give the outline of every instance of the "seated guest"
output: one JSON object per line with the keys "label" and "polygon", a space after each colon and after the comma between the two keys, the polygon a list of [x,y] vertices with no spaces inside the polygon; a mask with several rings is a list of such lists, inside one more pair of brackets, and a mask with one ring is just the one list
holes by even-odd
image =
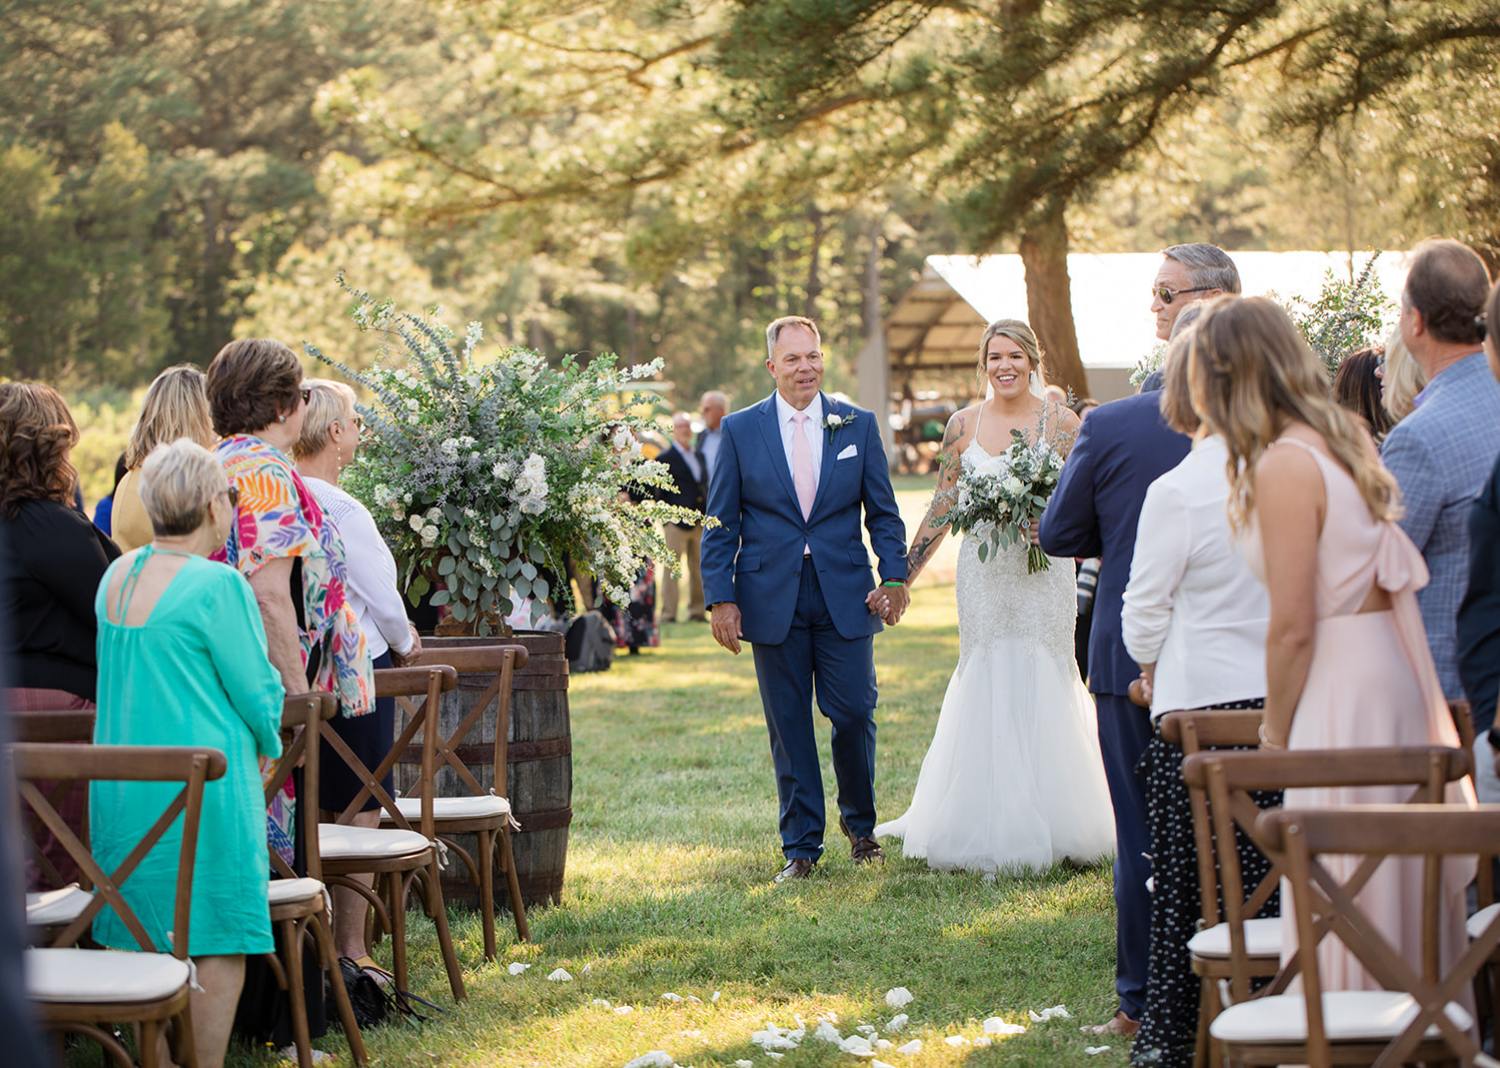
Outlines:
{"label": "seated guest", "polygon": [[[225,776],[205,785],[191,903],[189,953],[197,968],[192,1003],[193,1034],[200,1065],[222,1065],[247,954],[269,953],[274,947],[268,908],[264,804],[258,758],[279,756],[282,686],[268,660],[266,638],[251,589],[241,575],[206,558],[221,547],[235,519],[232,489],[215,455],[190,440],[157,447],[140,468],[140,497],[157,534],[151,543],[122,557],[109,568],[94,600],[99,629],[99,708],[93,740],[100,745],[204,745],[223,751],[229,764]],[[162,791],[155,783],[97,782],[91,786],[91,844],[103,869],[111,872],[131,852],[158,817]],[[169,952],[181,827],[166,834],[122,889],[158,951]],[[134,951],[139,943],[108,908],[94,921],[93,935],[102,945]]]}
{"label": "seated guest", "polygon": [[[96,629],[92,601],[109,564],[119,556],[119,549],[73,505],[78,475],[69,458],[80,434],[63,398],[50,386],[33,383],[0,383],[0,529],[9,550],[0,555],[0,608],[7,617],[6,639],[12,672],[8,703],[14,712],[93,709],[96,693]],[[64,848],[44,831],[37,844],[66,884],[79,874]],[[79,785],[59,800],[59,811],[74,830],[83,830],[87,793]],[[53,879],[34,871],[30,880],[35,888],[52,888]]]}
{"label": "seated guest", "polygon": [[154,535],[150,520],[142,504],[139,491],[139,469],[156,445],[186,438],[211,449],[216,441],[204,388],[205,375],[197,367],[184,363],[163,371],[148,388],[141,414],[131,433],[124,458],[126,473],[118,482],[114,496],[111,535],[122,550],[127,552],[151,541]]}
{"label": "seated guest", "polygon": [[[1143,503],[1121,618],[1123,643],[1142,669],[1140,692],[1152,710],[1153,734],[1143,757],[1147,822],[1151,838],[1151,934],[1144,1014],[1132,1053],[1137,1062],[1188,1068],[1195,1051],[1201,981],[1192,971],[1187,946],[1201,915],[1198,862],[1189,796],[1181,775],[1182,749],[1166,741],[1160,730],[1161,715],[1174,710],[1263,708],[1265,692],[1265,637],[1269,608],[1266,593],[1236,551],[1225,509],[1230,490],[1225,471],[1228,450],[1222,438],[1204,433],[1192,406],[1187,374],[1192,331],[1173,339],[1166,362],[1160,409],[1168,427],[1195,438],[1192,451],[1180,464],[1151,483]],[[1240,860],[1251,887],[1269,870],[1265,858],[1245,840]]]}
{"label": "seated guest", "polygon": [[1383,360],[1376,369],[1381,381],[1381,403],[1391,417],[1392,425],[1406,418],[1415,410],[1418,398],[1427,385],[1427,377],[1421,366],[1413,359],[1401,338],[1399,325],[1387,337],[1383,351]]}
{"label": "seated guest", "polygon": [[[1420,554],[1397,522],[1402,496],[1364,427],[1331,401],[1323,368],[1283,309],[1263,297],[1213,303],[1198,324],[1189,367],[1194,409],[1211,432],[1222,436],[1228,449],[1229,515],[1247,562],[1268,591],[1270,608],[1266,647],[1267,694],[1261,748],[1319,749],[1460,744],[1429,649],[1415,595],[1429,575]],[[1367,913],[1412,968],[1422,969],[1423,861],[1413,858],[1384,861],[1359,894]],[[1456,955],[1466,944],[1464,890],[1475,869],[1472,862],[1444,867],[1443,953]],[[1324,938],[1317,949],[1325,987],[1330,990],[1378,989],[1380,984],[1336,938]],[[1286,791],[1286,808],[1328,808],[1354,803],[1403,803],[1409,791],[1392,788],[1339,789],[1312,788]],[[1447,788],[1450,802],[1474,803],[1468,779]],[[1351,876],[1356,858],[1334,858],[1329,871],[1341,881]],[[1283,919],[1283,962],[1297,946],[1295,925]]]}
{"label": "seated guest", "polygon": [[[310,391],[298,441],[291,448],[299,473],[340,535],[348,562],[346,589],[350,608],[357,614],[375,668],[398,666],[421,652],[420,642],[406,616],[404,600],[397,588],[397,566],[367,507],[337,485],[340,471],[354,459],[363,421],[355,409],[355,396],[350,386],[334,381],[310,380],[304,384]],[[374,715],[335,719],[331,725],[368,767],[375,768],[384,759],[395,737],[395,698],[376,699]],[[337,952],[368,968],[377,967],[368,953],[364,932],[367,901],[355,891],[344,887],[333,887],[334,933]],[[335,815],[343,810],[361,789],[361,782],[325,743],[321,765],[320,808]],[[355,826],[376,827],[380,821],[380,802],[371,796],[354,819]],[[388,774],[383,784],[388,792],[393,790],[393,776]]]}
{"label": "seated guest", "polygon": [[126,473],[125,456],[122,452],[117,458],[115,466],[111,493],[100,499],[96,504],[93,519],[95,526],[108,536],[112,534],[112,518],[114,498],[120,484]]}
{"label": "seated guest", "polygon": [[1384,439],[1394,421],[1381,403],[1381,380],[1378,369],[1383,356],[1382,350],[1372,347],[1365,347],[1346,355],[1341,362],[1334,379],[1333,391],[1336,402],[1345,409],[1361,416],[1377,444]]}

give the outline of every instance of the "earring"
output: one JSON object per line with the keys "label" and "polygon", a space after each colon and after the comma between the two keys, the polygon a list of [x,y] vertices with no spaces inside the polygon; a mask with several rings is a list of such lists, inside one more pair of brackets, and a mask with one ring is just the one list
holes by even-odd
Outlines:
{"label": "earring", "polygon": [[278,413],[277,419],[278,423],[284,424],[287,418],[285,414]]}

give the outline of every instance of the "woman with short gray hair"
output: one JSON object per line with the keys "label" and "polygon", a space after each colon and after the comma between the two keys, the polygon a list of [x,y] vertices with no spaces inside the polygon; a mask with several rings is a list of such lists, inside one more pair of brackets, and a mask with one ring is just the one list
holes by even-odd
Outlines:
{"label": "woman with short gray hair", "polygon": [[[268,878],[265,812],[258,757],[279,757],[283,684],[269,660],[266,635],[250,584],[235,570],[208,559],[224,542],[235,519],[236,492],[215,455],[189,439],[158,446],[142,464],[140,495],[156,534],[150,543],[119,558],[105,574],[94,601],[98,627],[98,710],[93,742],[108,745],[194,745],[221,749],[228,761],[225,776],[204,786],[200,840],[213,846],[198,851],[192,885],[189,952],[198,978],[191,998],[194,1040],[201,1065],[222,1065],[244,975],[245,956],[272,952],[274,945],[267,906]],[[157,806],[145,802],[158,788],[151,783],[95,782],[90,786],[90,823],[93,852],[104,870],[115,870],[148,831]],[[168,833],[122,889],[158,951],[169,952],[179,829]],[[108,907],[93,924],[96,941],[113,948],[135,950],[139,944]]]}

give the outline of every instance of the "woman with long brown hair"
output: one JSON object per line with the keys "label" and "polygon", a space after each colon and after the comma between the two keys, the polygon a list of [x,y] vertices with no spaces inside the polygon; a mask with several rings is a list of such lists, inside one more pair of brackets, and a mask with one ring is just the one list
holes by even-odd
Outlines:
{"label": "woman with long brown hair", "polygon": [[[1261,297],[1210,304],[1197,326],[1189,369],[1194,409],[1228,447],[1229,518],[1241,537],[1241,552],[1269,592],[1270,610],[1266,648],[1267,695],[1261,745],[1267,749],[1329,749],[1460,743],[1431,658],[1414,593],[1429,580],[1422,556],[1394,521],[1400,512],[1396,481],[1381,464],[1368,431],[1330,399],[1323,369],[1281,307]],[[1421,959],[1421,863],[1385,863],[1359,896],[1393,944],[1417,967]],[[1326,990],[1381,988],[1337,939],[1324,939],[1318,950]],[[1354,803],[1398,803],[1406,799],[1391,789],[1287,790],[1285,806],[1322,808]],[[1446,872],[1445,889],[1455,895],[1445,950],[1464,946],[1462,896],[1469,874]],[[1283,959],[1295,948],[1295,931],[1288,918],[1283,934]],[[1450,786],[1450,801],[1473,801],[1472,787]]]}

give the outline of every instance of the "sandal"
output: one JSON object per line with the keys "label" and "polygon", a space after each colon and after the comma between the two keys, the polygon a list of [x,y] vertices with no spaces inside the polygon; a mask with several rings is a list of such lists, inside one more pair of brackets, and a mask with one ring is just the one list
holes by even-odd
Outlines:
{"label": "sandal", "polygon": [[367,954],[354,959],[354,964],[371,976],[373,980],[381,986],[387,988],[395,988],[395,978],[393,974],[386,970]]}

